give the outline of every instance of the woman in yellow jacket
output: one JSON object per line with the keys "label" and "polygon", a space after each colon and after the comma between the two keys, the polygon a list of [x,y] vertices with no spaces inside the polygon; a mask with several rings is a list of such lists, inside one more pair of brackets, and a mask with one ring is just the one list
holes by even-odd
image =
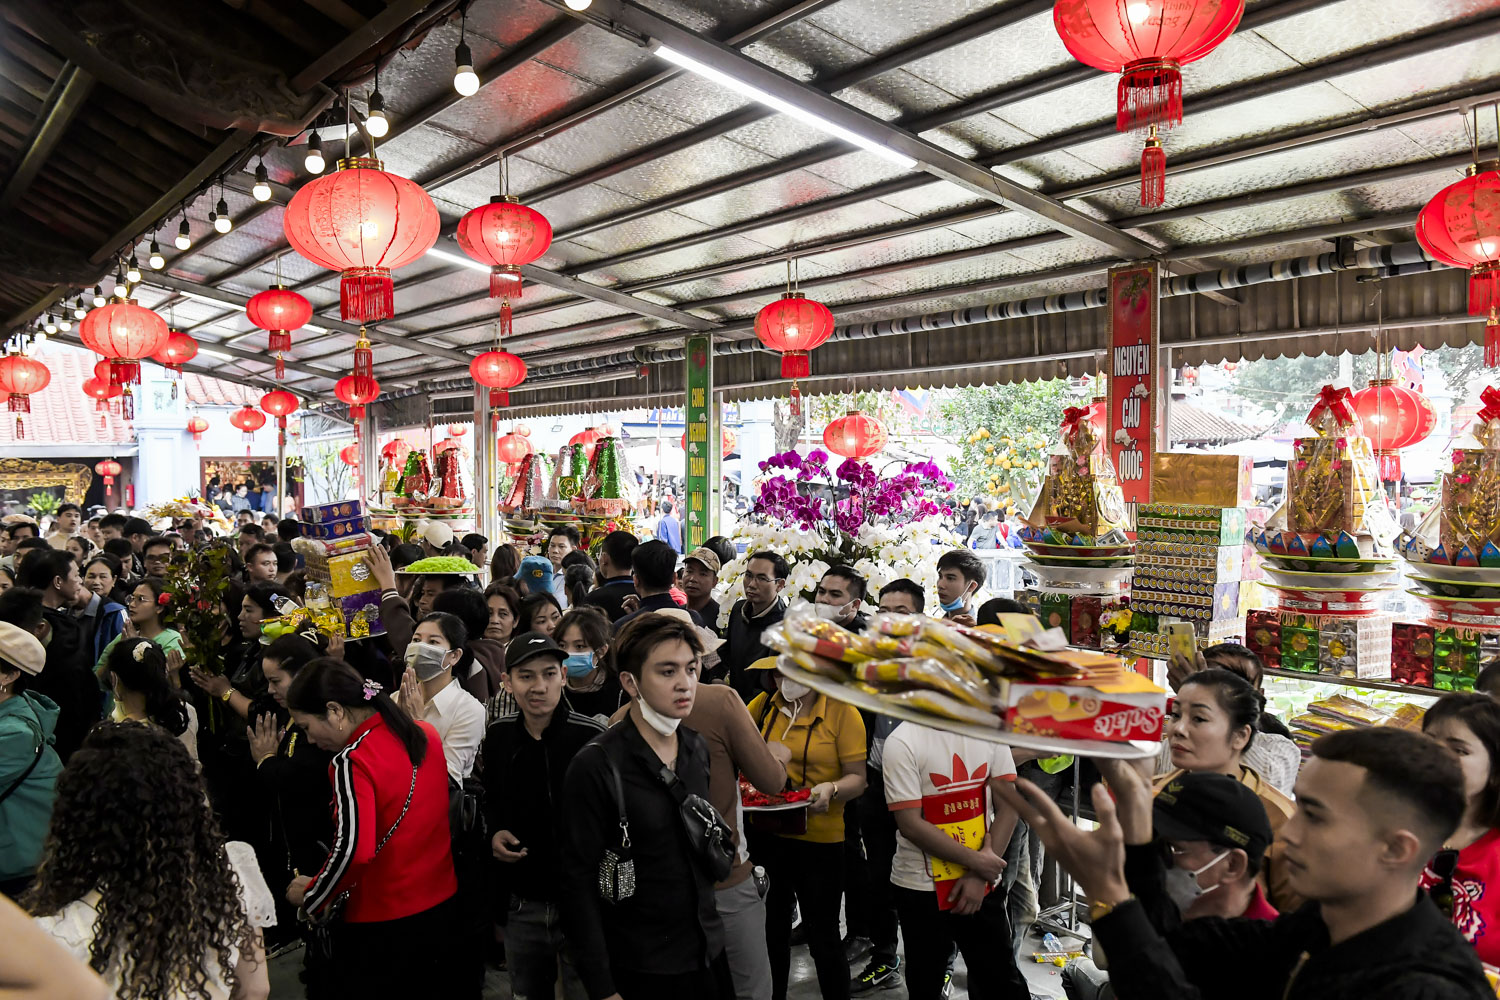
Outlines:
{"label": "woman in yellow jacket", "polygon": [[[770,884],[766,899],[766,937],[772,964],[772,1000],[785,1000],[789,977],[791,928],[794,902],[799,905],[823,1000],[843,1000],[849,996],[850,972],[839,932],[839,912],[843,891],[844,807],[866,790],[866,735],[862,719],[854,708],[823,696],[777,673],[775,693],[758,695],[748,707],[767,743],[780,743],[789,749],[788,788],[812,790],[806,812],[759,814],[782,824],[773,830],[753,818],[749,826],[752,859],[766,869]],[[750,669],[772,669],[776,660],[770,657],[751,663]]]}

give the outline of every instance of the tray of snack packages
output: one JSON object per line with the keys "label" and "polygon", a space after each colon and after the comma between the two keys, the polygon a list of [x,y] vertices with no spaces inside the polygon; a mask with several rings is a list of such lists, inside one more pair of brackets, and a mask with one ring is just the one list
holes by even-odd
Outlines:
{"label": "tray of snack packages", "polygon": [[780,654],[776,667],[782,674],[832,698],[872,712],[963,735],[1053,755],[1063,753],[1127,759],[1154,756],[1159,746],[1168,695],[1115,656],[1066,648],[1060,630],[1041,631],[1030,615],[1002,615],[1002,625],[969,628],[936,618],[881,613],[872,617],[866,631],[859,635],[817,615],[811,605],[799,604],[788,610],[782,622],[766,630],[762,639]]}
{"label": "tray of snack packages", "polygon": [[811,789],[807,788],[787,790],[776,794],[770,795],[758,791],[744,775],[740,775],[738,783],[742,810],[746,812],[764,812],[785,811],[806,808],[811,795]]}

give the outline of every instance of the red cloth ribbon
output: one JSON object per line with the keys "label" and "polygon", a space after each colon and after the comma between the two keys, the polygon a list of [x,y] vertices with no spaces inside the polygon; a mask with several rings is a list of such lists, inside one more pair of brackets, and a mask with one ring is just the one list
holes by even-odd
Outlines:
{"label": "red cloth ribbon", "polygon": [[1480,399],[1482,407],[1477,416],[1480,421],[1488,422],[1500,419],[1500,390],[1493,387],[1487,387],[1480,392]]}
{"label": "red cloth ribbon", "polygon": [[1063,413],[1061,429],[1067,437],[1076,431],[1080,422],[1087,420],[1089,413],[1089,407],[1067,407]]}
{"label": "red cloth ribbon", "polygon": [[1353,401],[1353,392],[1348,388],[1336,388],[1331,385],[1325,385],[1320,391],[1318,400],[1314,405],[1307,418],[1307,423],[1312,426],[1319,420],[1324,412],[1330,412],[1339,426],[1348,426],[1355,423],[1356,417]]}

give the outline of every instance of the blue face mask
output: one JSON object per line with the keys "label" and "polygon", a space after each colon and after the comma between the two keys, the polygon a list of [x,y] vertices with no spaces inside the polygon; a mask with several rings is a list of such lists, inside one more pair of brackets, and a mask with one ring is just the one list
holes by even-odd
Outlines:
{"label": "blue face mask", "polygon": [[956,611],[964,607],[965,601],[967,594],[965,593],[951,602],[947,603],[941,603],[941,607],[943,611],[948,612]]}
{"label": "blue face mask", "polygon": [[569,677],[581,677],[591,673],[594,668],[593,656],[592,652],[568,654],[563,661],[563,665]]}

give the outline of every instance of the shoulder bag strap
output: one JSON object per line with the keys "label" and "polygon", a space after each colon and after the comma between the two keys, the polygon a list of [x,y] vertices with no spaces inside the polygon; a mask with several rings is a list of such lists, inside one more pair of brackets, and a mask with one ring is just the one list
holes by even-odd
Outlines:
{"label": "shoulder bag strap", "polygon": [[4,802],[29,776],[39,763],[43,748],[45,742],[39,741],[35,747],[33,757],[30,763],[16,780],[10,784],[0,796],[0,803]]}
{"label": "shoulder bag strap", "polygon": [[618,766],[609,753],[601,745],[600,752],[604,757],[611,774],[612,793],[618,816],[618,821],[621,833],[621,848],[629,851],[630,841],[621,774]]}
{"label": "shoulder bag strap", "polygon": [[378,856],[380,851],[392,837],[407,813],[413,798],[417,780],[418,768],[413,765],[411,784],[402,810],[390,828],[378,844],[372,857]]}

